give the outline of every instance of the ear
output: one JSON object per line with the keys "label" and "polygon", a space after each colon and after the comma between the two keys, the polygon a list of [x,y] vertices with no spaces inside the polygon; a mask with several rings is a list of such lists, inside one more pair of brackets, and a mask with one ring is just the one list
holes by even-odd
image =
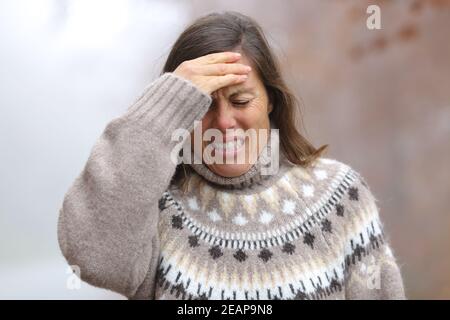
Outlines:
{"label": "ear", "polygon": [[273,107],[272,103],[269,103],[268,106],[268,114],[270,114],[272,112],[273,108]]}

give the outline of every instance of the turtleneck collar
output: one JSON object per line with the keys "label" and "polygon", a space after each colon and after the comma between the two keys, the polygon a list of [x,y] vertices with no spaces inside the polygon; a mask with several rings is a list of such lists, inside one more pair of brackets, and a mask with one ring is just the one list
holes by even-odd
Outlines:
{"label": "turtleneck collar", "polygon": [[225,188],[234,189],[241,189],[251,187],[256,184],[260,184],[277,176],[282,169],[290,162],[285,158],[283,154],[279,149],[279,139],[277,131],[272,131],[266,144],[259,155],[256,161],[247,172],[239,176],[233,177],[225,177],[217,174],[210,170],[208,166],[203,163],[197,164],[195,163],[190,165],[194,170],[198,174],[208,181],[214,184],[219,185]]}

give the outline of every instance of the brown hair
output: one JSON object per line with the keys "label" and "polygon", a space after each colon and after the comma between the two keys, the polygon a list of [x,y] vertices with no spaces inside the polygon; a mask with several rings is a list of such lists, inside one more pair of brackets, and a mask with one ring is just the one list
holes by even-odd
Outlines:
{"label": "brown hair", "polygon": [[[300,110],[298,101],[295,96],[287,86],[282,78],[278,62],[271,50],[262,29],[256,21],[249,17],[235,11],[226,11],[222,13],[212,13],[199,18],[183,31],[174,44],[161,73],[172,72],[184,61],[194,59],[212,53],[238,50],[253,63],[268,94],[269,102],[273,104],[273,109],[269,117],[279,131],[280,141],[280,150],[290,162],[306,167],[322,154],[329,145],[324,145],[317,149],[299,133],[296,126],[297,114]],[[181,163],[177,169],[174,180],[179,180],[182,172],[186,174],[187,166]]]}

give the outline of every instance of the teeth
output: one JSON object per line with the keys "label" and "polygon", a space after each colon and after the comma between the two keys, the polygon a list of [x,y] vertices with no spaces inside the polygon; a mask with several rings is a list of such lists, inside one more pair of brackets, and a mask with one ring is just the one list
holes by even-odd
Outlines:
{"label": "teeth", "polygon": [[211,143],[214,149],[218,149],[228,151],[233,151],[240,148],[244,143],[245,142],[241,139],[236,140],[238,141],[230,141],[226,143],[216,142]]}

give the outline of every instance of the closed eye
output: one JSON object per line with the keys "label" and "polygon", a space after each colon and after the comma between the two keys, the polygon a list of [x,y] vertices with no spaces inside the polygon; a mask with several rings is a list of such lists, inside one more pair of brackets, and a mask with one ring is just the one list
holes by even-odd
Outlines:
{"label": "closed eye", "polygon": [[250,101],[248,100],[246,101],[236,101],[232,102],[233,104],[239,106],[243,106],[247,105]]}

